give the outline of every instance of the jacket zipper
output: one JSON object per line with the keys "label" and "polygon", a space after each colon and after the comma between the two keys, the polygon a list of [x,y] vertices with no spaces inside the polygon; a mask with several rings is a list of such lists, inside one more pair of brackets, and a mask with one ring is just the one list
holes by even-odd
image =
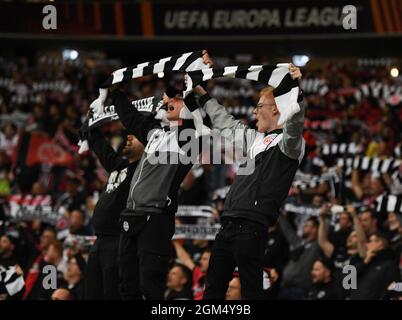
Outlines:
{"label": "jacket zipper", "polygon": [[[257,181],[256,195],[255,196],[254,206],[257,206],[258,204],[258,196],[261,185],[261,183],[262,179],[260,174],[256,176],[260,178]],[[280,136],[280,134],[277,134],[275,138],[269,143],[263,152],[267,151],[267,150],[271,144],[275,141],[278,136]],[[260,171],[262,170],[262,168],[261,170],[262,164],[260,167]]]}
{"label": "jacket zipper", "polygon": [[[133,211],[135,208],[135,202],[133,197],[134,189],[138,183],[141,177],[142,172],[144,165],[145,162],[148,158],[146,155],[141,165],[140,171],[138,177],[136,181],[130,189],[130,198],[133,203]],[[151,142],[154,138],[154,137],[158,132],[156,131],[152,136],[150,140]],[[161,141],[160,142],[161,144]],[[145,153],[145,150],[144,151]]]}

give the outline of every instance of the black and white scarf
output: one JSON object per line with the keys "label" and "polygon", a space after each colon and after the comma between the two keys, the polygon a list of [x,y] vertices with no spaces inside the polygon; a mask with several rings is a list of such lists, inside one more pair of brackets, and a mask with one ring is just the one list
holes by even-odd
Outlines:
{"label": "black and white scarf", "polygon": [[205,81],[210,79],[223,77],[230,78],[235,78],[246,79],[256,81],[266,85],[269,85],[275,88],[273,92],[274,94],[275,101],[280,113],[281,114],[277,124],[282,125],[296,113],[301,110],[297,101],[299,93],[299,88],[298,81],[292,78],[288,68],[290,64],[284,63],[275,66],[271,65],[228,66],[223,68],[206,68],[195,71],[187,72],[186,77],[186,87],[184,95],[186,95],[193,90],[196,86]]}
{"label": "black and white scarf", "polygon": [[369,83],[363,84],[357,89],[355,93],[355,97],[357,101],[361,101],[365,97],[377,99],[384,102],[391,103],[391,96],[397,96],[402,97],[402,87],[397,85],[388,85],[388,84],[376,81],[372,81]]}
{"label": "black and white scarf", "polygon": [[328,144],[323,144],[321,150],[322,155],[326,156],[331,155],[331,156],[338,155],[344,155],[348,154],[350,155],[354,155],[361,152],[362,150],[362,146],[353,142],[351,143],[344,143],[336,144],[338,143]]}
{"label": "black and white scarf", "polygon": [[309,78],[304,78],[301,86],[305,94],[318,94],[322,96],[326,95],[328,93],[329,89],[329,88],[325,80],[319,78],[307,77]]}
{"label": "black and white scarf", "polygon": [[[162,78],[166,72],[187,72],[202,69],[208,67],[203,61],[202,55],[202,51],[198,51],[194,52],[190,52],[179,55],[168,57],[153,61],[141,63],[140,64],[129,67],[122,68],[113,72],[111,76],[104,82],[99,90],[99,97],[91,103],[90,108],[94,113],[99,115],[103,113],[108,92],[108,88],[113,85],[126,82],[138,78],[150,75],[158,75]],[[202,116],[201,121],[202,123]]]}
{"label": "black and white scarf", "polygon": [[389,212],[402,213],[402,195],[384,194],[376,198],[376,211],[379,212]]}
{"label": "black and white scarf", "polygon": [[372,158],[360,156],[357,156],[353,158],[345,158],[347,159],[339,158],[337,164],[340,167],[356,169],[366,171],[371,171],[371,172],[384,174],[385,173],[391,174],[395,172],[399,167],[402,161],[397,159],[390,157],[392,158],[387,158],[383,159],[376,157],[377,158]]}
{"label": "black and white scarf", "polygon": [[[203,61],[202,55],[202,51],[196,51],[168,57],[153,61],[141,63],[136,65],[119,69],[113,72],[109,78],[100,86],[98,98],[91,103],[90,108],[95,117],[105,119],[113,118],[109,115],[104,116],[106,107],[105,104],[108,93],[108,88],[113,85],[126,82],[138,78],[150,75],[156,75],[163,77],[166,72],[187,72],[197,70],[208,67]],[[184,106],[181,116],[187,118],[193,118],[198,133],[209,133],[203,125],[202,116],[199,110],[192,110],[191,114]],[[88,149],[87,143],[81,141],[79,154],[80,153]]]}

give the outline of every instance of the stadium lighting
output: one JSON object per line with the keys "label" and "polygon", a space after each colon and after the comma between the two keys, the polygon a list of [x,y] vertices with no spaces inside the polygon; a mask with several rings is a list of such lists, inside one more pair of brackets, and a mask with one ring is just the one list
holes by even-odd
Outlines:
{"label": "stadium lighting", "polygon": [[398,68],[395,68],[395,67],[390,70],[390,75],[395,78],[399,76],[399,72]]}
{"label": "stadium lighting", "polygon": [[306,55],[295,55],[292,57],[292,61],[294,65],[299,67],[303,67],[309,62],[310,58]]}
{"label": "stadium lighting", "polygon": [[74,60],[78,58],[78,54],[79,55],[77,50],[73,50],[67,49],[65,51],[64,49],[62,55],[64,60]]}

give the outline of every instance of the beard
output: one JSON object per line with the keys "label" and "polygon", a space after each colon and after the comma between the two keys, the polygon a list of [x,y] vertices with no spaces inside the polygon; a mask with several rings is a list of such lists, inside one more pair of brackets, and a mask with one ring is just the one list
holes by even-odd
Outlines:
{"label": "beard", "polygon": [[130,158],[134,157],[136,153],[135,150],[136,149],[130,148],[125,147],[125,149],[124,147],[121,153],[124,157],[129,158]]}

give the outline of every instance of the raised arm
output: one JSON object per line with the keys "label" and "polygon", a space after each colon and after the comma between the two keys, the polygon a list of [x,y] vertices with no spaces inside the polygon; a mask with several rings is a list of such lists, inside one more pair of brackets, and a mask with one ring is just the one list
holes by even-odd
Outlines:
{"label": "raised arm", "polygon": [[128,165],[128,160],[123,158],[115,152],[113,148],[110,145],[101,132],[99,128],[94,128],[89,132],[88,137],[88,144],[90,149],[93,150],[102,165],[107,172],[110,173],[121,168],[123,168]]}
{"label": "raised arm", "polygon": [[233,116],[227,111],[225,107],[218,103],[216,99],[210,97],[208,93],[200,86],[197,86],[194,91],[201,97],[198,99],[199,105],[200,104],[211,119],[212,129],[216,129],[220,131],[228,131],[229,137],[225,133],[225,138],[230,141],[235,143],[238,146],[245,146],[245,150],[247,150],[250,144],[246,143],[252,141],[256,134],[255,130],[251,129],[247,126],[243,124],[239,120],[235,120]]}
{"label": "raised arm", "polygon": [[[283,136],[282,140],[278,144],[281,151],[290,158],[294,159],[298,159],[300,162],[304,154],[304,147],[303,131],[305,108],[305,103],[303,100],[303,94],[299,88],[299,95],[297,101],[300,107],[300,111],[297,113],[290,119],[286,121],[283,127]],[[300,82],[302,75],[300,68],[296,67],[291,62],[289,65],[289,72],[293,80],[294,79],[298,79],[300,89]]]}
{"label": "raised arm", "polygon": [[178,259],[187,267],[191,270],[192,270],[195,268],[195,264],[188,253],[184,248],[179,241],[175,240],[174,239],[173,243]]}
{"label": "raised arm", "polygon": [[278,221],[280,227],[284,235],[290,246],[290,250],[292,251],[297,248],[302,244],[302,239],[298,236],[296,232],[290,224],[287,217],[283,214],[281,214]]}
{"label": "raised arm", "polygon": [[318,232],[318,243],[320,247],[324,253],[327,258],[331,257],[334,251],[334,245],[328,240],[327,231],[326,216],[328,212],[328,208],[327,206],[323,206],[320,210],[320,222]]}
{"label": "raised arm", "polygon": [[296,114],[284,124],[283,129],[283,138],[278,144],[281,151],[290,158],[295,159],[299,159],[300,162],[304,154],[304,148],[303,129],[304,121],[305,105],[304,101],[299,102],[300,111]]}
{"label": "raised arm", "polygon": [[133,106],[124,93],[118,90],[114,90],[109,96],[112,100],[112,104],[114,105],[119,118],[127,130],[131,133],[136,136],[139,141],[145,146],[147,144],[148,132],[155,128],[160,128],[160,124],[152,115],[146,116],[142,114]]}
{"label": "raised arm", "polygon": [[347,213],[348,211],[351,215],[353,219],[354,228],[356,232],[357,241],[358,247],[358,252],[359,256],[363,259],[366,257],[367,253],[367,238],[356,211],[355,207],[352,205],[348,205],[347,208]]}
{"label": "raised arm", "polygon": [[353,169],[352,172],[352,189],[355,195],[359,200],[362,199],[362,198],[364,194],[360,181],[359,175],[359,171],[355,169]]}

